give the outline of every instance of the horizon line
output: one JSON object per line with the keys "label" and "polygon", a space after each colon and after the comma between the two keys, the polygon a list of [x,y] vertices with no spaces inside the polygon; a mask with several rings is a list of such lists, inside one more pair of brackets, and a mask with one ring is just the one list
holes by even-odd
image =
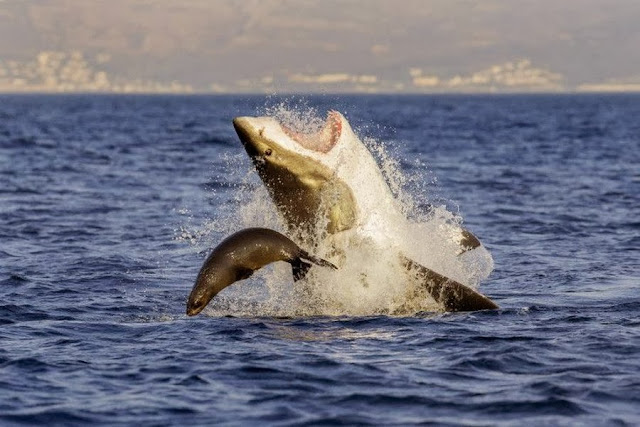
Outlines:
{"label": "horizon line", "polygon": [[0,89],[0,96],[7,95],[15,96],[24,95],[94,95],[133,96],[138,95],[151,96],[155,95],[162,96],[263,96],[384,96],[468,96],[479,95],[483,96],[538,95],[585,95],[594,94],[623,95],[640,94],[640,88],[629,90],[566,90],[532,91],[528,90],[518,91],[437,91],[430,92],[418,91],[413,92],[407,91],[382,91],[378,92],[346,91],[325,92],[313,91],[298,91],[266,92],[262,91],[248,92],[226,92],[204,91],[87,91],[80,90],[76,91],[4,90]]}

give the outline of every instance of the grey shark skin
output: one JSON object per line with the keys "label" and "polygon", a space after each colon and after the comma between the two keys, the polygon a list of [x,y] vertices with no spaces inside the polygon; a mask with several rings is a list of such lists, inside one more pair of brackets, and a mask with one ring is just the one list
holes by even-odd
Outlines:
{"label": "grey shark skin", "polygon": [[278,144],[275,140],[266,138],[260,130],[252,125],[252,118],[238,117],[233,120],[234,127],[257,171],[278,209],[285,219],[290,228],[300,228],[308,232],[318,217],[318,212],[323,211],[321,215],[327,219],[327,231],[332,234],[354,227],[356,217],[354,197],[350,188],[341,180],[337,178],[332,170],[309,157],[293,152]]}
{"label": "grey shark skin", "polygon": [[[390,191],[369,151],[355,135],[344,117],[333,110],[328,115],[325,127],[315,134],[304,134],[290,129],[270,117],[238,117],[233,120],[234,127],[245,149],[276,206],[291,231],[303,231],[302,235],[311,233],[311,241],[305,243],[316,245],[318,239],[331,238],[358,227],[365,230],[379,229],[382,236],[390,235],[382,218],[397,218]],[[418,277],[424,289],[447,311],[470,311],[499,308],[493,301],[469,287],[446,277],[407,258],[399,251],[400,261],[409,271]],[[460,229],[457,238],[461,253],[482,246],[476,236],[464,229]],[[327,223],[324,233],[313,232],[319,218]],[[393,243],[386,237],[382,237],[381,244],[393,248]],[[357,169],[344,166],[351,161],[358,161]],[[352,190],[356,187],[363,191],[357,193]]]}
{"label": "grey shark skin", "polygon": [[198,275],[194,286],[188,298],[186,314],[192,316],[200,313],[213,298],[222,290],[237,281],[249,278],[255,271],[268,264],[278,261],[285,261],[292,265],[294,280],[299,280],[303,278],[311,266],[310,262],[321,266],[333,268],[338,268],[327,261],[316,257],[306,252],[285,236],[273,230],[264,228],[247,228],[233,234],[221,242],[206,259]]}

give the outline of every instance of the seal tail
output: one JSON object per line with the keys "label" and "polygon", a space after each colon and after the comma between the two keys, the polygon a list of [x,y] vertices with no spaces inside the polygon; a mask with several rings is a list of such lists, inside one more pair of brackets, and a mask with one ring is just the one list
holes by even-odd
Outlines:
{"label": "seal tail", "polygon": [[[302,250],[300,256],[291,261],[292,269],[295,282],[303,279],[307,274],[312,265],[311,263],[321,266],[336,269],[338,268],[335,265],[323,259],[314,256]],[[303,258],[311,262],[305,262],[302,258]]]}

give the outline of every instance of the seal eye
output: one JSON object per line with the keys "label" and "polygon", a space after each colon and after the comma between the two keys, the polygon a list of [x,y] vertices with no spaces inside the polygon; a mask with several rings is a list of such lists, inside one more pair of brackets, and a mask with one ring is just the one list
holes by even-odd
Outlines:
{"label": "seal eye", "polygon": [[272,149],[269,148],[265,150],[264,154],[267,156],[271,156],[272,153]]}

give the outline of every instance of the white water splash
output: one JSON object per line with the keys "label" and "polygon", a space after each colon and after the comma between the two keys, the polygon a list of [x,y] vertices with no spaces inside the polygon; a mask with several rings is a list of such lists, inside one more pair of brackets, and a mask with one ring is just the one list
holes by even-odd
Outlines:
{"label": "white water splash", "polygon": [[[400,264],[399,252],[441,274],[475,288],[481,280],[487,277],[493,268],[491,256],[483,247],[459,257],[460,247],[450,238],[459,230],[461,218],[442,206],[431,206],[427,199],[428,185],[419,173],[408,174],[402,171],[399,160],[389,155],[385,145],[372,138],[366,138],[365,143],[374,156],[391,191],[396,208],[403,215],[389,215],[384,218],[386,231],[393,231],[393,247],[382,247],[365,234],[345,232],[320,242],[316,248],[304,248],[341,266],[337,271],[314,267],[304,281],[293,283],[290,266],[285,263],[277,263],[259,270],[251,279],[234,284],[214,299],[204,312],[212,315],[261,316],[412,314],[421,311],[438,310],[438,305],[423,292],[416,295],[405,268]],[[266,190],[263,185],[240,185],[230,202],[234,210],[223,209],[206,225],[209,229],[225,235],[247,227],[266,227],[285,233],[286,228]],[[318,131],[326,120],[315,109],[297,105],[293,108],[286,102],[265,109],[264,115],[269,115],[297,131],[308,133]],[[244,183],[259,181],[252,166],[248,166],[247,172],[240,178]],[[326,218],[319,218],[316,227],[318,233],[326,233]],[[335,253],[336,241],[341,251],[340,255]],[[237,171],[237,159],[230,160]],[[288,236],[299,242],[309,240]],[[419,206],[430,206],[429,210],[420,210]],[[213,246],[218,242],[208,242]]]}
{"label": "white water splash", "polygon": [[316,108],[311,107],[303,100],[290,100],[280,102],[271,106],[266,107],[258,114],[262,116],[268,116],[276,118],[279,122],[292,129],[298,132],[310,134],[317,132],[325,126],[325,114],[320,113]]}

